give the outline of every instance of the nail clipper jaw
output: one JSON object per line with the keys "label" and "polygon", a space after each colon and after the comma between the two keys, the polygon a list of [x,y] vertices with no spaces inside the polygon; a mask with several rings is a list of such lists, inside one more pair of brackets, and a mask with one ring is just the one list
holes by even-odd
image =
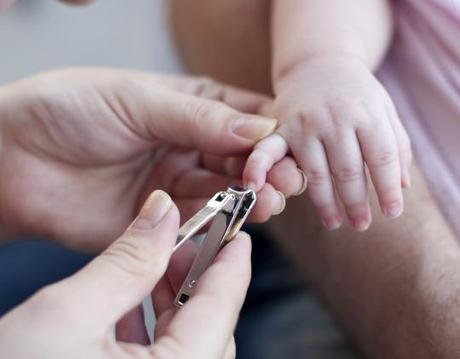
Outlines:
{"label": "nail clipper jaw", "polygon": [[236,200],[232,215],[233,219],[230,224],[231,226],[227,235],[224,240],[226,245],[240,230],[242,226],[246,220],[256,201],[256,196],[255,192],[249,189],[247,190],[237,187],[230,187],[226,192],[236,195]]}
{"label": "nail clipper jaw", "polygon": [[173,251],[174,252],[180,248],[185,242],[196,234],[208,223],[213,220],[213,219],[217,213],[226,209],[234,207],[234,200],[231,195],[224,191],[216,193],[207,203],[206,206],[202,208],[196,213],[180,227],[177,239]]}

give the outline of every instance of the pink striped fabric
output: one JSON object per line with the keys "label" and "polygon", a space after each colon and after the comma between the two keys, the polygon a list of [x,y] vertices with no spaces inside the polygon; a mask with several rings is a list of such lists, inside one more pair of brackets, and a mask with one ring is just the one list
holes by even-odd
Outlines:
{"label": "pink striped fabric", "polygon": [[442,210],[456,232],[460,235],[460,0],[401,0],[395,2],[396,25],[397,29],[393,45],[387,58],[379,72],[380,78],[392,96],[401,117],[411,138],[416,157]]}

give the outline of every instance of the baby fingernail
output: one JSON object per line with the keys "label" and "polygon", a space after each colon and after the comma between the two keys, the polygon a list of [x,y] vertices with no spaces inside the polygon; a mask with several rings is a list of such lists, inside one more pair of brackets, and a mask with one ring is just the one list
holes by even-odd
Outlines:
{"label": "baby fingernail", "polygon": [[299,168],[298,170],[302,177],[302,184],[300,189],[294,195],[294,196],[298,196],[302,194],[307,188],[308,182],[306,174],[301,170]]}
{"label": "baby fingernail", "polygon": [[338,217],[330,217],[326,218],[323,218],[322,222],[325,227],[329,230],[334,230],[339,228],[342,224],[342,219]]}
{"label": "baby fingernail", "polygon": [[405,188],[410,188],[411,186],[411,182],[410,177],[408,177],[404,179],[402,183],[402,187]]}
{"label": "baby fingernail", "polygon": [[395,218],[402,214],[402,207],[400,202],[392,202],[394,203],[386,204],[384,208],[384,215],[390,218]]}
{"label": "baby fingernail", "polygon": [[281,192],[277,191],[275,192],[280,196],[281,200],[281,205],[279,209],[273,213],[273,215],[277,215],[281,214],[284,210],[286,205],[286,199],[284,195]]}
{"label": "baby fingernail", "polygon": [[244,187],[247,189],[256,190],[256,183],[252,181],[248,182],[247,182]]}
{"label": "baby fingernail", "polygon": [[172,205],[172,201],[168,194],[160,190],[156,190],[148,198],[142,208],[138,216],[135,220],[131,226],[131,228],[136,229],[151,229],[155,227],[167,213]]}
{"label": "baby fingernail", "polygon": [[241,118],[234,121],[232,129],[233,133],[239,136],[250,140],[255,142],[267,136],[273,132],[276,128],[278,121],[275,119],[270,119],[259,117],[254,116],[254,117]]}
{"label": "baby fingernail", "polygon": [[363,218],[359,218],[351,220],[353,228],[359,232],[361,232],[367,230],[370,224],[368,220]]}

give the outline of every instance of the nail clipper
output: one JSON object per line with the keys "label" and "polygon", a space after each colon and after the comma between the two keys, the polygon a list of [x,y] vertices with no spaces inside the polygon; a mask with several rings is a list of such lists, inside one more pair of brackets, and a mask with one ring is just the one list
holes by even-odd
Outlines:
{"label": "nail clipper", "polygon": [[208,223],[212,221],[208,231],[203,241],[184,281],[176,297],[174,302],[176,306],[182,307],[193,294],[196,285],[199,278],[212,263],[219,252],[225,245],[231,241],[241,228],[248,216],[256,201],[256,197],[255,192],[249,189],[247,190],[237,187],[231,187],[224,191],[218,192],[207,202],[206,206],[201,209],[192,217],[180,227],[174,251],[178,249]]}

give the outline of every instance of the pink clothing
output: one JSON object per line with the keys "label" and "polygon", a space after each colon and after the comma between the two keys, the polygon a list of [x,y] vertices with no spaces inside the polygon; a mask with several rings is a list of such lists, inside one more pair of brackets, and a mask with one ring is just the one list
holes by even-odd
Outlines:
{"label": "pink clothing", "polygon": [[393,98],[401,118],[411,138],[415,155],[443,212],[458,235],[460,235],[460,0],[400,0],[395,2],[396,30],[395,40],[388,57],[379,72],[379,76]]}

